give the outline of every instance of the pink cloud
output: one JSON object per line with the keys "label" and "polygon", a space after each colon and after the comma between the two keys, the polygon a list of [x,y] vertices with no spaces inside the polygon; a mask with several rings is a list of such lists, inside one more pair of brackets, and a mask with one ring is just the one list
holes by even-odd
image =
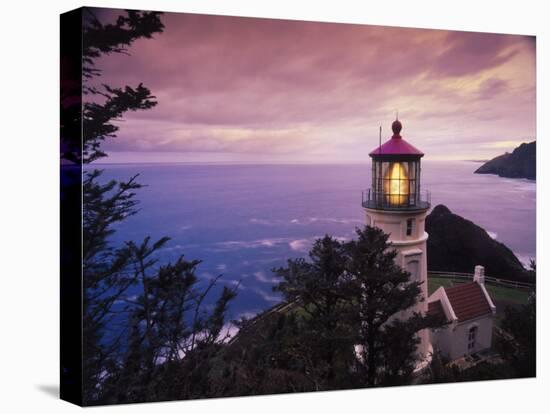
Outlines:
{"label": "pink cloud", "polygon": [[158,98],[159,104],[153,110],[128,115],[118,137],[107,145],[108,151],[173,151],[292,154],[301,152],[305,160],[322,153],[346,160],[358,158],[358,148],[368,150],[376,140],[377,127],[381,122],[387,131],[395,109],[399,110],[405,125],[404,133],[415,136],[415,144],[427,153],[443,154],[446,150],[444,137],[451,137],[465,143],[483,136],[485,140],[514,140],[535,135],[535,105],[534,38],[524,36],[325,23],[169,13],[161,17],[167,29],[152,40],[138,40],[130,50],[131,56],[113,55],[102,58],[97,65],[103,69],[102,82],[116,85],[145,83]]}

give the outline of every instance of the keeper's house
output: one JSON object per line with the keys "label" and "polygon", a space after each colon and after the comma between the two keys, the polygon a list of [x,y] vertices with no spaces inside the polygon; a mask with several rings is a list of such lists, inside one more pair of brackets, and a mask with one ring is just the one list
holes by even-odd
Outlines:
{"label": "keeper's house", "polygon": [[484,280],[484,267],[476,266],[473,281],[447,288],[440,287],[428,298],[428,314],[442,314],[450,324],[446,327],[431,331],[431,340],[434,351],[438,351],[452,361],[477,352],[490,348],[492,340],[493,319],[496,309],[485,287]]}

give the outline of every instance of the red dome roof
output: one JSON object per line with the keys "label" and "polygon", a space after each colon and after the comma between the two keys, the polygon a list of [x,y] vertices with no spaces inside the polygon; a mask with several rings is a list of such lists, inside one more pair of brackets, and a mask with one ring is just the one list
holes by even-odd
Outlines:
{"label": "red dome roof", "polygon": [[371,156],[397,155],[414,156],[422,157],[424,153],[403,139],[399,134],[402,128],[402,125],[400,121],[397,120],[392,123],[392,128],[394,135],[390,139],[380,146],[371,151],[369,154]]}

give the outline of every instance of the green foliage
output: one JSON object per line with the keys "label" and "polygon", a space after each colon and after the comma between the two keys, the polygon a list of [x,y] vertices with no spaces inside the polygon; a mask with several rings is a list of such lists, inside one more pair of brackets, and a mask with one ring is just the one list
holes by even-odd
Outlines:
{"label": "green foliage", "polygon": [[[92,170],[84,174],[83,191],[83,284],[84,339],[83,354],[84,397],[85,404],[121,403],[191,397],[200,397],[202,392],[207,393],[208,381],[198,380],[205,366],[213,360],[225,338],[222,333],[229,304],[236,294],[234,290],[223,288],[212,310],[206,310],[205,301],[220,277],[212,280],[205,286],[201,286],[196,276],[197,260],[188,261],[182,256],[172,263],[160,265],[156,255],[170,239],[165,237],[153,242],[148,236],[141,242],[128,241],[123,246],[115,247],[110,243],[116,224],[137,213],[136,191],[142,187],[133,176],[126,182],[111,181],[101,184],[101,170]],[[117,88],[106,85],[99,87],[86,83],[83,92],[94,97],[83,104],[83,130],[82,159],[67,154],[80,154],[72,148],[64,156],[71,161],[89,163],[107,155],[100,149],[105,138],[114,138],[119,127],[112,123],[129,111],[150,109],[157,103],[148,89],[141,84],[134,88],[128,86]],[[83,76],[89,81],[102,73],[95,65],[95,59],[107,53],[126,53],[126,48],[139,38],[148,38],[164,29],[157,12],[128,11],[113,24],[102,24],[87,7],[83,43]],[[185,383],[178,389],[173,388],[175,374]]]}
{"label": "green foliage", "polygon": [[83,212],[82,221],[83,243],[83,274],[83,328],[84,382],[85,398],[90,401],[97,397],[97,385],[101,380],[107,366],[113,366],[113,356],[120,344],[119,335],[113,335],[109,340],[105,339],[105,333],[113,318],[112,307],[130,286],[136,283],[136,279],[125,271],[130,264],[130,255],[126,249],[114,249],[109,243],[109,238],[114,232],[113,225],[136,213],[135,190],[141,187],[132,177],[127,183],[109,182],[101,185],[96,181],[102,172],[96,170],[85,175],[83,186]]}
{"label": "green foliage", "polygon": [[83,108],[83,154],[83,162],[89,163],[107,155],[99,148],[106,138],[115,138],[119,127],[112,122],[119,120],[123,114],[129,111],[145,110],[154,107],[157,103],[155,96],[151,95],[150,90],[141,83],[135,88],[126,85],[124,88],[112,88],[104,84],[101,93],[96,89],[90,90],[95,94],[100,94],[104,98],[101,103],[90,101],[85,102]]}
{"label": "green foliage", "polygon": [[[320,389],[336,389],[354,387],[401,384],[408,382],[419,359],[415,352],[419,341],[417,332],[431,326],[440,326],[443,322],[409,311],[421,298],[421,282],[410,281],[410,274],[395,264],[396,251],[391,248],[387,236],[379,229],[368,226],[357,231],[357,239],[344,243],[327,236],[315,242],[309,256],[310,260],[298,259],[288,261],[287,267],[274,270],[282,280],[275,289],[284,294],[286,300],[295,304],[299,334],[294,337],[295,349],[302,350],[294,355],[295,360],[306,361],[304,374]],[[394,315],[408,311],[405,317],[397,319]]]}
{"label": "green foliage", "polygon": [[506,307],[504,311],[505,315],[501,323],[501,328],[496,328],[493,343],[494,350],[498,351],[499,357],[482,362],[465,369],[460,369],[456,366],[451,364],[438,353],[434,354],[426,377],[423,382],[430,383],[473,381],[530,377],[536,376],[536,301],[534,293],[530,297],[528,303],[523,305]]}
{"label": "green foliage", "polygon": [[[140,244],[129,240],[122,247],[113,248],[109,241],[114,232],[114,225],[137,213],[136,190],[140,188],[134,177],[124,184],[113,181],[101,184],[97,181],[102,172],[96,170],[86,175],[83,187],[84,195],[83,233],[84,331],[84,383],[85,401],[89,404],[161,400],[168,390],[159,384],[169,381],[162,376],[173,371],[167,368],[191,355],[195,361],[209,361],[219,348],[228,305],[235,296],[235,291],[224,287],[211,311],[205,311],[204,302],[218,279],[213,280],[201,288],[195,271],[200,261],[188,261],[182,256],[172,263],[160,266],[156,254],[169,240],[166,236],[154,242],[147,236]],[[135,294],[137,288],[142,292]]]}
{"label": "green foliage", "polygon": [[[180,257],[174,262],[160,265],[157,253],[170,241],[166,236],[154,242],[149,236],[140,242],[128,241],[121,246],[112,246],[110,241],[118,223],[137,213],[136,191],[142,188],[134,176],[127,181],[100,183],[101,171],[86,172],[83,185],[84,373],[84,400],[86,404],[120,403],[336,389],[408,383],[417,361],[418,331],[443,323],[410,311],[420,299],[421,285],[394,263],[396,255],[382,230],[368,227],[357,231],[357,240],[342,242],[327,236],[315,242],[307,259],[288,260],[287,266],[274,270],[281,281],[275,289],[282,293],[289,305],[272,310],[251,321],[239,321],[240,334],[230,342],[223,331],[229,304],[236,297],[236,291],[224,287],[211,308],[204,305],[219,278],[212,279],[206,286],[200,285],[195,273],[200,261]],[[86,9],[89,14],[84,31],[84,92],[93,98],[83,105],[84,136],[81,160],[73,157],[71,161],[89,163],[107,155],[100,149],[104,139],[115,137],[119,127],[113,123],[129,111],[146,110],[156,106],[155,97],[141,83],[136,87],[92,86],[91,80],[101,75],[94,61],[106,53],[124,53],[136,39],[149,37],[164,30],[158,13],[128,11],[110,24],[101,24],[91,10]]]}
{"label": "green foliage", "polygon": [[100,75],[101,71],[95,67],[95,60],[105,54],[116,53],[128,53],[128,47],[136,40],[140,38],[151,38],[153,34],[163,32],[164,26],[160,19],[161,12],[126,10],[126,15],[121,15],[117,17],[114,23],[102,23],[95,14],[92,8],[84,8],[83,47],[84,77],[89,78]]}
{"label": "green foliage", "polygon": [[82,42],[82,69],[81,76],[83,80],[82,88],[68,87],[79,82],[64,82],[63,102],[80,102],[82,93],[89,98],[83,102],[82,108],[78,105],[62,105],[62,133],[63,147],[61,156],[66,160],[79,164],[92,162],[107,155],[101,149],[102,142],[107,138],[115,138],[119,128],[115,123],[128,111],[150,109],[157,103],[150,90],[141,83],[134,87],[126,86],[120,88],[102,84],[96,85],[91,82],[101,76],[101,70],[96,65],[96,60],[105,54],[118,53],[128,54],[128,48],[138,38],[150,38],[156,33],[162,33],[164,26],[160,19],[162,13],[154,12],[126,10],[125,15],[118,16],[113,23],[103,23],[96,17],[92,8],[85,7],[84,11]]}
{"label": "green foliage", "polygon": [[[150,109],[158,103],[147,87],[140,83],[136,86],[113,87],[109,85],[93,82],[103,73],[96,65],[96,61],[105,54],[118,53],[128,54],[128,47],[139,38],[151,38],[154,34],[163,32],[164,26],[160,19],[162,13],[154,12],[126,10],[124,15],[118,16],[113,23],[103,23],[94,15],[94,8],[83,8],[82,67],[78,75],[83,81],[81,87],[75,87],[81,82],[69,79],[69,74],[75,79],[77,74],[71,74],[69,64],[64,65],[66,79],[63,84],[61,115],[62,123],[62,158],[75,163],[90,163],[107,155],[100,147],[106,138],[115,138],[119,128],[116,124],[126,112]],[[82,106],[68,103],[78,103],[85,97]]]}
{"label": "green foliage", "polygon": [[478,381],[502,379],[513,378],[515,377],[514,371],[509,364],[493,361],[484,361],[469,367],[461,369],[455,364],[450,364],[448,360],[439,353],[437,351],[433,356],[429,369],[423,379],[423,383],[438,383],[461,382]]}
{"label": "green foliage", "polygon": [[281,281],[274,289],[281,292],[287,301],[296,303],[301,311],[300,323],[303,354],[300,358],[307,364],[309,373],[318,388],[334,382],[338,374],[335,370],[334,365],[337,354],[344,355],[349,352],[350,341],[353,336],[349,324],[343,323],[343,318],[349,310],[347,304],[350,285],[350,279],[346,269],[346,257],[343,243],[328,236],[314,242],[309,254],[310,262],[301,259],[289,260],[286,268],[273,269]]}
{"label": "green foliage", "polygon": [[[360,360],[364,363],[357,365],[366,386],[389,385],[408,382],[417,362],[416,347],[418,343],[417,332],[430,326],[438,326],[432,319],[412,311],[411,308],[421,300],[421,282],[410,280],[410,275],[395,263],[396,251],[392,249],[388,241],[389,237],[377,228],[367,226],[362,230],[357,230],[358,238],[347,243],[346,248],[348,255],[348,271],[352,278],[354,296],[352,302],[352,314],[358,334],[357,343],[361,345],[360,352]],[[394,317],[397,313],[401,313],[399,320]]]}
{"label": "green foliage", "polygon": [[223,348],[220,361],[217,361],[218,371],[212,371],[211,379],[216,396],[256,395],[289,392],[299,392],[323,390],[328,388],[321,381],[324,367],[315,363],[320,361],[315,356],[314,351],[311,347],[311,341],[303,340],[303,328],[300,323],[299,318],[294,312],[280,311],[269,311],[250,321],[240,321],[239,326],[240,330],[236,339]]}
{"label": "green foliage", "polygon": [[[516,304],[524,304],[528,303],[529,293],[522,289],[501,286],[490,283],[486,283],[485,286],[493,301],[503,301]],[[465,283],[464,279],[441,277],[430,275],[428,279],[428,289],[430,295],[441,286],[446,287],[444,288],[455,286],[455,285]],[[500,313],[504,310],[497,307],[497,312]]]}
{"label": "green foliage", "polygon": [[520,377],[532,377],[536,376],[536,297],[534,291],[530,296],[527,304],[516,307],[509,306],[505,308],[505,315],[501,323],[501,327],[504,333],[497,341],[497,348],[505,360],[514,370],[515,376]]}

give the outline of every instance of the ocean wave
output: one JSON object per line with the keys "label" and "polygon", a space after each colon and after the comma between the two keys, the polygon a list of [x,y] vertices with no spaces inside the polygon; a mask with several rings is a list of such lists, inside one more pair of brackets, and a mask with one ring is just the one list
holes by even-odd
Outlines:
{"label": "ocean wave", "polygon": [[250,319],[254,318],[257,314],[261,312],[261,310],[252,310],[250,311],[245,311],[238,314],[237,317],[238,320],[243,318]]}
{"label": "ocean wave", "polygon": [[229,322],[225,323],[220,331],[218,338],[217,338],[219,341],[226,342],[230,340],[239,332],[239,328],[233,323],[232,322]]}
{"label": "ocean wave", "polygon": [[264,300],[268,302],[275,303],[277,303],[281,301],[281,297],[277,295],[270,294],[259,288],[255,288],[254,291],[256,293]]}
{"label": "ocean wave", "polygon": [[265,225],[275,225],[278,223],[275,221],[266,219],[258,218],[253,218],[249,219],[250,224],[251,223]]}
{"label": "ocean wave", "polygon": [[215,276],[209,272],[202,272],[199,274],[199,278],[207,280],[211,280],[215,278]]}
{"label": "ocean wave", "polygon": [[[286,244],[292,251],[301,252],[307,252],[315,241],[316,240],[322,238],[323,236],[318,235],[313,237],[295,239],[291,238],[269,238],[245,241],[243,240],[235,240],[215,243],[213,248],[209,248],[209,250],[220,252],[237,250],[242,249],[255,249],[269,247],[269,248],[282,246]],[[265,262],[278,261],[280,258],[271,258],[266,260],[247,260],[243,264],[248,265],[254,262],[264,261]],[[331,236],[335,239],[341,242],[349,241],[352,237],[345,236]]]}
{"label": "ocean wave", "polygon": [[266,238],[260,239],[247,241],[241,240],[237,240],[215,243],[216,248],[219,250],[227,250],[248,249],[252,249],[264,247],[273,247],[279,244],[285,243],[288,240],[284,238]]}
{"label": "ocean wave", "polygon": [[160,251],[170,252],[175,251],[189,249],[199,247],[199,245],[195,244],[189,244],[185,245],[179,244],[177,244],[173,246],[164,247],[159,250]]}
{"label": "ocean wave", "polygon": [[309,217],[304,220],[292,219],[290,223],[297,224],[323,223],[334,223],[346,225],[353,224],[363,224],[363,221],[359,219],[353,218],[326,217]]}
{"label": "ocean wave", "polygon": [[312,240],[308,239],[295,239],[297,240],[293,240],[288,243],[290,248],[294,251],[307,252],[312,242]]}
{"label": "ocean wave", "polygon": [[241,280],[231,279],[226,279],[220,278],[219,281],[220,282],[224,284],[229,285],[235,287],[239,290],[244,290],[246,289],[241,282]]}
{"label": "ocean wave", "polygon": [[530,269],[531,259],[536,259],[534,255],[529,254],[525,253],[518,253],[514,252],[515,255],[522,264],[526,269]]}
{"label": "ocean wave", "polygon": [[263,271],[258,271],[253,274],[256,280],[262,283],[267,283],[271,284],[276,281],[276,278],[272,277],[268,277]]}

